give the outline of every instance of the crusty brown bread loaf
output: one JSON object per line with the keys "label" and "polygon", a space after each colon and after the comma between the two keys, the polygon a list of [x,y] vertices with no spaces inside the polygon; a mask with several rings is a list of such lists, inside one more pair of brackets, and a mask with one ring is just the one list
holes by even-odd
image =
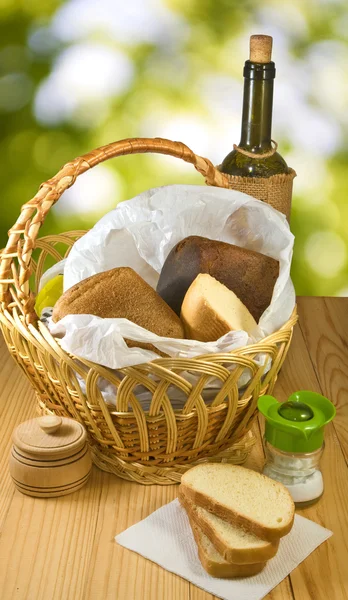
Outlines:
{"label": "crusty brown bread loaf", "polygon": [[199,273],[208,273],[236,294],[241,301],[248,309],[254,318],[258,322],[263,312],[270,304],[274,286],[279,274],[279,263],[274,259],[253,251],[223,242],[211,240],[200,236],[189,236],[177,244],[170,252],[163,266],[157,286],[157,292],[179,316],[184,297],[188,289]]}
{"label": "crusty brown bread loaf", "polygon": [[[104,318],[125,318],[150,331],[160,336],[183,339],[184,335],[183,325],[178,317],[160,296],[132,269],[128,267],[120,267],[87,278],[66,291],[57,302],[54,308],[52,318],[55,323],[68,314],[92,314]],[[145,347],[149,346],[131,341],[128,345]]]}

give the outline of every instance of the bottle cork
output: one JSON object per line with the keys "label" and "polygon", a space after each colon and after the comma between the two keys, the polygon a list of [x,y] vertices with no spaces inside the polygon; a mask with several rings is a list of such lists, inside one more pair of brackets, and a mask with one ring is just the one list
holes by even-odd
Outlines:
{"label": "bottle cork", "polygon": [[250,61],[256,63],[260,63],[262,64],[271,62],[272,52],[272,45],[273,39],[271,36],[265,35],[252,35],[250,38]]}

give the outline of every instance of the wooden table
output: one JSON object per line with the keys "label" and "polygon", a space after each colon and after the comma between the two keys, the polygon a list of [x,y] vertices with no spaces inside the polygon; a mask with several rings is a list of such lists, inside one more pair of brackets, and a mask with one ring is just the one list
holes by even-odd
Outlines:
{"label": "wooden table", "polygon": [[[77,493],[58,499],[32,499],[14,490],[8,471],[8,461],[11,444],[11,433],[17,424],[36,415],[34,395],[28,382],[14,363],[1,338],[0,349],[0,574],[0,600],[39,600],[212,600],[213,596],[134,553],[120,547],[113,537],[177,496],[177,486],[143,486],[127,482],[94,468],[88,484]],[[291,348],[274,393],[280,399],[286,399],[291,392],[301,389],[310,389],[327,395],[336,405],[337,417],[326,429],[326,447],[322,462],[325,490],[324,495],[316,505],[297,512],[334,531],[334,535],[317,549],[276,588],[266,598],[274,600],[288,599],[305,600],[335,600],[348,599],[348,366],[348,298],[298,298],[300,325],[296,327]],[[246,465],[260,470],[263,460],[259,422],[255,428],[257,443]]]}

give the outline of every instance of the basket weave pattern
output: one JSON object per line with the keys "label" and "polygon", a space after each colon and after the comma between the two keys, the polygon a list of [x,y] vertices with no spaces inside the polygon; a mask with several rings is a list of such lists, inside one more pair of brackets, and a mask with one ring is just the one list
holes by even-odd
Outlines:
{"label": "basket weave pattern", "polygon": [[[1,255],[0,272],[0,323],[8,348],[35,388],[40,411],[70,416],[83,423],[88,431],[94,462],[101,468],[127,479],[149,484],[153,483],[168,484],[180,481],[181,474],[198,461],[207,460],[244,462],[254,442],[250,433],[259,394],[271,392],[288,350],[297,316],[296,311],[281,329],[255,345],[244,347],[227,354],[206,355],[191,359],[161,358],[140,366],[125,368],[117,372],[67,354],[42,323],[37,321],[34,305],[38,283],[50,260],[57,262],[67,255],[72,245],[84,232],[76,231],[38,239],[38,232],[50,208],[82,172],[113,156],[141,152],[158,152],[175,156],[193,164],[209,185],[229,187],[228,178],[217,170],[208,159],[197,156],[185,144],[159,139],[136,139],[117,142],[96,150],[67,164],[57,175],[41,186],[36,196],[24,206],[16,223],[10,231],[7,245]],[[106,381],[115,387],[115,402],[107,404],[102,395],[99,384]],[[255,359],[261,354],[273,361],[267,373]],[[174,392],[182,398],[182,408],[174,410],[169,398]],[[148,391],[150,400],[148,409],[144,410],[137,394]],[[206,401],[208,389],[212,382],[218,382],[215,396]],[[238,380],[247,374],[247,383],[239,390]]]}

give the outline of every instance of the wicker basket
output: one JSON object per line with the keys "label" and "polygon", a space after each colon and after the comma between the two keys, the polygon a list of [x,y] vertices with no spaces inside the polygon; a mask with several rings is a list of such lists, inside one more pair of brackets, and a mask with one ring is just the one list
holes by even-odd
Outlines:
{"label": "wicker basket", "polygon": [[[10,231],[7,245],[1,255],[0,270],[0,323],[8,348],[35,388],[40,411],[73,417],[85,425],[88,432],[94,461],[100,468],[124,478],[146,484],[175,484],[190,466],[202,460],[241,462],[245,460],[253,444],[251,428],[259,395],[271,391],[288,350],[297,316],[296,309],[290,319],[280,330],[258,343],[226,354],[207,355],[192,359],[161,358],[140,366],[125,368],[117,375],[111,370],[67,354],[42,323],[38,321],[34,309],[35,295],[40,277],[52,260],[57,262],[67,255],[75,240],[85,232],[77,231],[37,239],[38,233],[50,208],[75,181],[76,177],[99,163],[116,156],[135,153],[152,152],[168,154],[192,163],[210,185],[228,187],[228,179],[214,167],[210,161],[196,155],[184,144],[156,138],[124,140],[95,150],[65,165],[55,177],[42,184],[36,196],[23,206],[19,218]],[[103,378],[117,388],[116,406],[105,402],[98,385]],[[186,400],[182,410],[174,410],[167,394],[169,388],[179,390]],[[207,402],[203,399],[206,387],[214,378],[221,385],[214,399]],[[148,411],[144,411],[137,397],[139,389],[150,391],[152,400]],[[266,373],[254,359],[260,352],[272,358],[272,368]],[[250,380],[243,389],[238,389],[238,380],[246,370]],[[195,375],[192,384],[183,376],[184,372]]]}

